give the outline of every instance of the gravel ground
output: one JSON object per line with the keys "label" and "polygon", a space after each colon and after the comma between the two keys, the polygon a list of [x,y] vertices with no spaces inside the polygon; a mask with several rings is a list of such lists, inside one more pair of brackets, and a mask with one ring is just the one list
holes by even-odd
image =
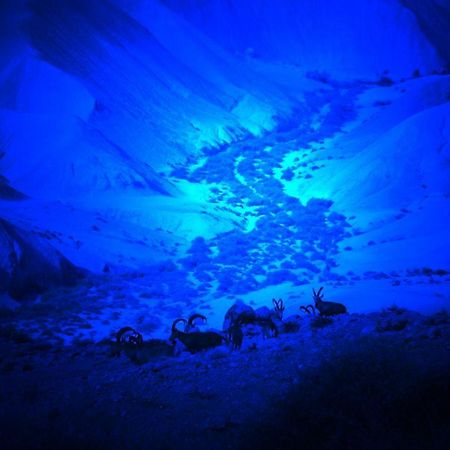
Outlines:
{"label": "gravel ground", "polygon": [[[86,341],[64,346],[42,339],[37,340],[3,322],[0,328],[0,435],[3,449],[42,449],[65,448],[88,449],[119,448],[147,449],[298,448],[335,448],[440,448],[449,436],[450,398],[450,316],[444,312],[430,317],[395,308],[376,313],[361,315],[351,314],[338,317],[328,324],[313,317],[301,317],[299,331],[264,340],[255,329],[248,329],[242,350],[232,352],[224,345],[213,350],[192,355],[185,352],[173,357],[145,356],[136,359],[134,353],[119,348],[107,341],[96,343]],[[403,423],[385,431],[394,415],[408,418],[408,427]],[[366,402],[370,411],[366,414],[358,410]],[[409,435],[414,436],[414,446],[409,441]],[[416,421],[427,428],[418,427]]]}

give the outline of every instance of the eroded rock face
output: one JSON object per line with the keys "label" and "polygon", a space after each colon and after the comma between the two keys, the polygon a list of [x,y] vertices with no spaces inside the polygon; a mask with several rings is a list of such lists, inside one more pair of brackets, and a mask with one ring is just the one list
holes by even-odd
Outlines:
{"label": "eroded rock face", "polygon": [[7,292],[13,299],[22,300],[33,297],[51,287],[75,283],[82,275],[81,271],[43,239],[17,227],[5,220],[0,218],[0,293]]}
{"label": "eroded rock face", "polygon": [[255,310],[256,319],[263,320],[270,320],[274,315],[274,311],[269,309],[266,305]]}
{"label": "eroded rock face", "polygon": [[[0,176],[0,199],[7,200],[20,200],[26,198],[26,196],[9,185],[8,180],[7,182],[6,178],[1,175]],[[0,156],[1,158],[1,153]]]}
{"label": "eroded rock face", "polygon": [[[299,65],[304,71],[331,73],[337,78],[350,79],[366,79],[388,68],[395,78],[409,75],[417,67],[430,70],[438,60],[435,50],[428,40],[447,47],[448,26],[443,17],[448,0],[367,0],[363,2],[356,0],[277,1],[263,0],[208,0],[196,1],[166,0],[165,4],[175,12],[180,13],[192,24],[232,53],[245,54],[250,57]],[[405,6],[412,9],[416,16],[407,11]],[[441,9],[435,5],[441,3]],[[437,36],[433,40],[430,35]],[[435,30],[438,23],[439,31]]]}

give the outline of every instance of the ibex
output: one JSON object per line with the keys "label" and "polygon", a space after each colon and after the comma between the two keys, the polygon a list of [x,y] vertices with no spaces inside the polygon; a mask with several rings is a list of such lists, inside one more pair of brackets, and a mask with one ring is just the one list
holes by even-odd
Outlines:
{"label": "ibex", "polygon": [[284,303],[282,299],[280,299],[277,301],[276,299],[272,299],[272,300],[274,307],[274,312],[276,316],[279,320],[282,320],[283,319],[283,315],[285,308]]}
{"label": "ibex", "polygon": [[142,335],[131,327],[127,326],[122,328],[117,332],[116,337],[116,341],[118,344],[122,344],[134,346],[138,346],[142,345],[143,341]]}
{"label": "ibex", "polygon": [[144,342],[141,334],[131,327],[127,326],[120,329],[116,335],[116,344],[112,343],[111,354],[112,356],[116,356],[120,355],[122,350],[124,350],[126,356],[131,360],[137,364],[142,364],[147,362],[152,358],[163,356],[173,356],[174,352],[174,347],[164,340],[160,339],[151,339]]}
{"label": "ibex", "polygon": [[262,335],[264,339],[272,337],[278,337],[279,331],[277,327],[272,319],[266,320],[262,319],[255,322],[261,327],[262,333]]}
{"label": "ibex", "polygon": [[237,320],[228,330],[228,335],[229,341],[233,350],[239,350],[241,347],[243,340],[244,335],[242,329],[241,324]]}
{"label": "ibex", "polygon": [[213,331],[199,332],[199,331],[188,333],[181,331],[176,328],[177,323],[184,322],[187,326],[187,320],[179,318],[175,320],[172,325],[172,331],[169,340],[172,342],[178,340],[192,353],[219,346],[226,339],[221,335]]}
{"label": "ibex", "polygon": [[272,302],[275,307],[271,310],[267,307],[262,307],[256,310],[256,316],[254,322],[255,324],[261,326],[263,338],[277,337],[280,331],[283,327],[283,323],[282,320],[285,307],[282,299],[277,300],[272,298]]}
{"label": "ibex", "polygon": [[347,313],[347,308],[343,304],[335,302],[323,301],[323,287],[321,287],[317,293],[313,287],[313,297],[315,304],[316,309],[318,310],[321,316],[330,316]]}

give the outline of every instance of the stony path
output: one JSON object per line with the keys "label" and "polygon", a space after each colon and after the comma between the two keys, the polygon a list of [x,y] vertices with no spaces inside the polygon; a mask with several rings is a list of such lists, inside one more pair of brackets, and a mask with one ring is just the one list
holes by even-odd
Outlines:
{"label": "stony path", "polygon": [[[331,96],[329,91],[313,95],[308,101],[312,110],[300,112],[290,123],[261,138],[248,138],[220,149],[210,150],[200,162],[194,161],[192,170],[181,167],[172,172],[173,181],[184,180],[199,185],[210,186],[209,204],[216,205],[211,211],[230,211],[236,219],[236,228],[230,232],[218,234],[215,238],[206,241],[200,236],[193,244],[187,257],[179,260],[185,270],[191,271],[200,284],[198,288],[201,293],[217,289],[217,296],[228,294],[242,294],[255,289],[285,281],[301,284],[309,282],[319,273],[329,272],[335,264],[334,257],[338,251],[337,245],[343,238],[351,236],[351,226],[344,216],[330,210],[333,202],[314,199],[305,204],[299,199],[286,194],[283,183],[292,179],[310,179],[328,163],[320,155],[320,146],[323,141],[339,132],[344,124],[355,117],[354,100],[363,87],[337,88]],[[326,112],[321,119],[320,126],[313,127],[313,122],[326,105]]]}

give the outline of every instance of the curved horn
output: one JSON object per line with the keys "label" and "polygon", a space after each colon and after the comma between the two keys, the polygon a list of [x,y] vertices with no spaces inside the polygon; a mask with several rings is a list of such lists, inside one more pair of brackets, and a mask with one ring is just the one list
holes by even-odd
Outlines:
{"label": "curved horn", "polygon": [[196,314],[192,314],[189,318],[187,324],[189,327],[193,326],[193,323],[195,319],[201,319],[205,322],[207,322],[207,320],[206,316],[203,315],[198,313],[194,313]]}
{"label": "curved horn", "polygon": [[[311,314],[313,312],[314,308],[314,306],[312,305],[308,305],[304,306],[300,306],[300,310],[306,313],[307,314]],[[311,310],[308,308],[312,308]]]}
{"label": "curved horn", "polygon": [[117,332],[116,338],[116,342],[119,343],[120,343],[122,338],[124,334],[130,331],[135,332],[135,330],[131,327],[127,326],[122,328]]}
{"label": "curved horn", "polygon": [[314,298],[317,297],[317,294],[314,288],[312,288]]}
{"label": "curved horn", "polygon": [[179,331],[176,327],[177,323],[182,322],[186,323],[188,322],[184,319],[182,318],[178,318],[180,319],[177,319],[173,322],[172,327],[172,332]]}
{"label": "curved horn", "polygon": [[320,296],[322,291],[323,291],[323,287],[320,287],[319,291],[318,291],[317,295]]}

